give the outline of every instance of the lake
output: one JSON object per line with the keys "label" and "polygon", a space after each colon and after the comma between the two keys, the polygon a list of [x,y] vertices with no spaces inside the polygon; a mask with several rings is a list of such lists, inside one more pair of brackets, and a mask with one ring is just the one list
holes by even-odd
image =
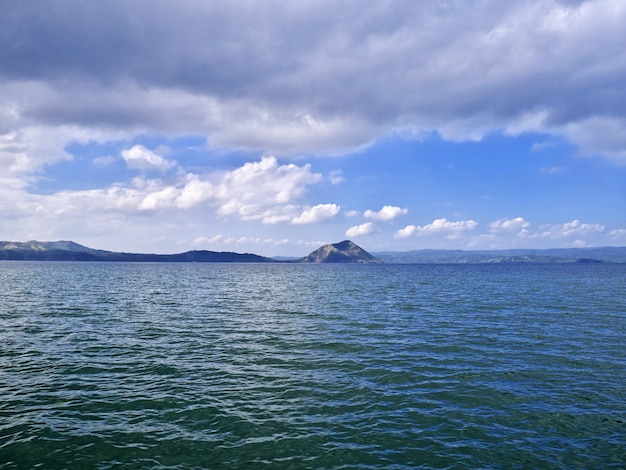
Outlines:
{"label": "lake", "polygon": [[268,468],[397,469],[529,469],[626,468],[626,264],[374,265],[31,262],[0,262],[0,469],[201,469]]}

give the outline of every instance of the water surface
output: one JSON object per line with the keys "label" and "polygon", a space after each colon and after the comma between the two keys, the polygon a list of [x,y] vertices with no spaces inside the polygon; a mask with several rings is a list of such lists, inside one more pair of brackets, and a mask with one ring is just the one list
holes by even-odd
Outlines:
{"label": "water surface", "polygon": [[626,468],[626,424],[626,265],[340,265],[0,262],[0,469],[270,468],[521,468]]}

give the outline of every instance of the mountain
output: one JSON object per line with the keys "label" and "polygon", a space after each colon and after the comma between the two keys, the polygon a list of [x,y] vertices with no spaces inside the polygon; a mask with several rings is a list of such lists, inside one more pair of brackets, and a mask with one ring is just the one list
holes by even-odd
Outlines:
{"label": "mountain", "polygon": [[146,254],[114,252],[89,248],[71,241],[45,242],[32,241],[26,242],[6,242],[0,241],[0,260],[27,260],[50,261],[110,261],[143,262],[277,262],[270,258],[248,253],[242,254],[230,252],[217,252],[201,250],[190,251],[178,254]]}
{"label": "mountain", "polygon": [[380,263],[381,261],[348,239],[339,243],[333,244],[327,244],[314,251],[299,261],[311,263]]}
{"label": "mountain", "polygon": [[146,254],[114,252],[89,248],[72,241],[41,242],[37,241],[19,242],[0,241],[0,260],[75,261],[173,262],[205,262],[292,263],[296,262],[317,263],[373,263],[426,264],[497,263],[626,263],[626,247],[569,248],[559,249],[528,249],[471,251],[457,250],[418,250],[403,252],[378,252],[370,254],[348,239],[339,243],[324,245],[303,258],[296,259],[283,257],[270,258],[248,253],[220,252],[197,250],[176,254]]}
{"label": "mountain", "polygon": [[101,250],[96,250],[83,246],[72,241],[38,242],[40,241],[34,241],[22,242],[12,242],[0,241],[0,250],[36,251],[42,251],[57,250],[79,252],[89,252],[96,253],[98,252],[105,253]]}
{"label": "mountain", "polygon": [[601,262],[626,263],[626,247],[596,247],[592,248],[529,249],[495,250],[470,251],[460,250],[436,250],[428,249],[403,252],[378,252],[373,254],[386,263],[411,264],[440,264],[447,263],[451,264],[472,263],[586,263]]}
{"label": "mountain", "polygon": [[192,251],[176,254],[146,254],[114,252],[89,248],[71,241],[41,242],[37,241],[19,242],[0,242],[0,260],[74,261],[115,261],[138,262],[250,262],[254,263],[263,262],[293,262],[338,263],[375,263],[380,261],[351,241],[347,240],[333,245],[324,245],[304,258],[296,259],[280,259],[270,258],[248,253],[242,254],[230,252],[198,251]]}

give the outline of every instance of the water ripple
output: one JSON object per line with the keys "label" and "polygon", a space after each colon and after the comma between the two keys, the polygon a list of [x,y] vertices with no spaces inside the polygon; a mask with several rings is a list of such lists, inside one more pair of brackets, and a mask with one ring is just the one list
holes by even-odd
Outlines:
{"label": "water ripple", "polygon": [[345,266],[57,263],[0,263],[0,469],[43,468],[373,468],[626,468],[626,406],[624,334],[626,330],[626,307],[623,301],[626,273],[625,266]]}

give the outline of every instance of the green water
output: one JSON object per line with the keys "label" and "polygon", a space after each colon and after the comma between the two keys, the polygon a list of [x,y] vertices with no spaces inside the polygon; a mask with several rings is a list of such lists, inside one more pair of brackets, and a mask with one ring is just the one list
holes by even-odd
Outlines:
{"label": "green water", "polygon": [[505,265],[487,266],[387,265],[373,266],[319,265],[59,263],[0,262],[0,469],[269,468],[403,468],[516,468],[523,469],[626,468],[626,265]]}

